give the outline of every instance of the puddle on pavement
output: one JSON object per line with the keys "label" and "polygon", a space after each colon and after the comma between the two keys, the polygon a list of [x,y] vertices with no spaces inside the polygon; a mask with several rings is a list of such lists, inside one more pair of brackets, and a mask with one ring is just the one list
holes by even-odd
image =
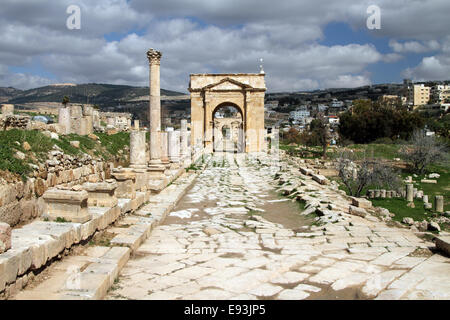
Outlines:
{"label": "puddle on pavement", "polygon": [[[230,214],[226,216],[230,218],[246,220],[252,215],[258,215],[271,222],[279,224],[285,228],[299,232],[305,232],[311,225],[314,219],[299,214],[303,211],[302,205],[298,202],[286,197],[279,196],[273,189],[264,194],[263,199],[261,196],[260,200],[264,200],[264,204],[255,206],[256,208],[265,210],[263,212],[251,210],[246,214]],[[176,224],[185,224],[192,221],[206,220],[214,216],[205,212],[204,209],[209,208],[216,208],[219,201],[223,201],[222,199],[212,200],[204,200],[200,202],[192,202],[187,195],[191,192],[192,186],[181,200],[170,213],[179,212],[181,216],[192,209],[199,209],[191,212],[190,218],[183,218],[169,214],[164,221],[163,225]],[[230,208],[229,206],[223,208]]]}
{"label": "puddle on pavement", "polygon": [[[312,218],[299,214],[303,211],[302,205],[297,201],[292,201],[292,199],[278,196],[275,191],[270,191],[268,195],[265,199],[266,203],[262,206],[260,208],[265,210],[265,212],[254,212],[253,214],[259,215],[265,219],[273,223],[281,224],[285,228],[301,232],[301,231],[305,231],[302,227],[308,226],[308,227],[312,224],[313,220]],[[280,199],[289,199],[286,201],[282,201],[270,202],[268,201],[274,200],[278,200]]]}

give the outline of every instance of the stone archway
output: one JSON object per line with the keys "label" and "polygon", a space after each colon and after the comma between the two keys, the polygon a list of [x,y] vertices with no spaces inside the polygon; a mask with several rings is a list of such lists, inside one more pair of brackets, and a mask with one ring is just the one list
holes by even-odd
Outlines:
{"label": "stone archway", "polygon": [[[212,114],[213,124],[213,152],[219,151],[234,152],[234,153],[243,152],[245,143],[243,131],[243,121],[244,119],[242,110],[236,105],[226,102],[218,105],[214,110]],[[230,111],[231,108],[234,112],[227,114],[223,114],[217,115],[223,111]],[[228,138],[224,134],[224,129],[227,128]]]}
{"label": "stone archway", "polygon": [[190,77],[190,83],[189,90],[191,94],[191,145],[204,147],[206,152],[214,152],[214,146],[213,136],[214,130],[214,112],[220,106],[227,104],[236,107],[242,115],[243,142],[241,147],[242,151],[249,152],[263,152],[264,138],[264,97],[266,89],[265,84],[265,74],[261,73],[259,74],[192,74]]}
{"label": "stone archway", "polygon": [[[216,107],[213,113],[213,151],[215,152],[220,151],[238,153],[244,152],[245,141],[243,131],[243,116],[241,111],[235,105],[231,105],[228,103],[224,103]],[[216,116],[223,108],[230,108],[236,110],[236,112],[232,114]]]}

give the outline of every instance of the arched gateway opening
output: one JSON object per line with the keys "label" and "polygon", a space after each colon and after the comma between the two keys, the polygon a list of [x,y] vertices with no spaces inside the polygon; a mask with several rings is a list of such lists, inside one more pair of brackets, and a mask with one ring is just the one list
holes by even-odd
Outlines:
{"label": "arched gateway opening", "polygon": [[[264,143],[264,104],[265,84],[264,73],[258,74],[194,74],[190,76],[190,83],[189,90],[191,94],[191,144],[194,148],[212,152],[221,150],[236,152],[262,152]],[[230,139],[236,143],[225,144],[225,150],[222,129],[224,125],[230,129]],[[231,113],[231,109],[237,110],[231,120],[220,120],[224,118],[216,117],[225,113],[222,109],[229,110],[225,112]]]}
{"label": "arched gateway opening", "polygon": [[213,152],[227,152],[240,153],[245,151],[244,127],[243,124],[243,114],[239,107],[231,103],[225,102],[216,107],[213,112]]}

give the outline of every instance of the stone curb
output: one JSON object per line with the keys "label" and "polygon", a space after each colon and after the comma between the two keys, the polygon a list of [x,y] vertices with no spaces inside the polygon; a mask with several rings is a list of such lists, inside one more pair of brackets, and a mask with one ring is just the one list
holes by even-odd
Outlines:
{"label": "stone curb", "polygon": [[[17,229],[12,229],[12,245],[11,249],[0,255],[0,295],[10,296],[9,292],[18,293],[27,283],[28,275],[32,272],[46,267],[56,259],[62,257],[74,245],[80,244],[87,240],[98,231],[105,229],[120,217],[137,209],[150,199],[150,192],[136,192],[136,199],[119,198],[117,206],[112,208],[108,207],[89,207],[89,212],[93,218],[85,223],[76,223],[66,222],[62,223],[50,221],[36,221]],[[141,235],[149,233],[154,224],[149,224],[149,226],[139,234],[136,228],[134,234],[126,237],[124,243],[117,241],[117,245],[129,244],[133,251],[147,238]],[[180,169],[168,179],[176,179],[184,169]]]}

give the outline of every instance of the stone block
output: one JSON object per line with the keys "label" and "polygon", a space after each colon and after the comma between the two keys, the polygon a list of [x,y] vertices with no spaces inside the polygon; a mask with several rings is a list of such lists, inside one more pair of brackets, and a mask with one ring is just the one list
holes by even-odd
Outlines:
{"label": "stone block", "polygon": [[435,198],[435,210],[440,213],[444,212],[444,197],[441,195],[436,195]]}
{"label": "stone block", "polygon": [[111,241],[112,246],[113,245],[130,248],[133,252],[137,250],[143,239],[143,235],[141,234],[134,234],[130,235],[118,235],[114,238]]}
{"label": "stone block", "polygon": [[63,218],[68,221],[82,223],[89,221],[92,218],[88,212],[88,192],[84,190],[68,190],[53,188],[46,191],[43,196],[44,199],[47,204],[47,215],[49,219],[54,220],[58,218]]}
{"label": "stone block", "polygon": [[312,174],[312,179],[322,185],[324,185],[328,184],[328,180],[325,176],[318,174]]}
{"label": "stone block", "polygon": [[81,296],[84,299],[88,299],[97,300],[102,298],[106,293],[109,287],[110,279],[108,275],[100,273],[95,273],[81,272],[75,283],[70,282],[66,284],[62,291],[63,299],[80,299]]}
{"label": "stone block", "polygon": [[15,226],[20,220],[21,214],[22,216],[20,203],[18,201],[14,201],[14,202],[8,204],[0,207],[0,221],[7,223],[11,226]]}
{"label": "stone block", "polygon": [[371,208],[372,206],[372,202],[368,200],[363,198],[359,198],[353,197],[352,200],[352,205],[356,207],[363,208]]}
{"label": "stone block", "polygon": [[144,191],[144,192],[148,189],[147,187],[149,178],[148,175],[147,169],[139,169],[135,168],[134,171],[136,175],[136,178],[135,187],[137,191]]}
{"label": "stone block", "polygon": [[309,176],[313,174],[313,170],[307,168],[301,167],[299,169],[302,174]]}
{"label": "stone block", "polygon": [[437,184],[437,180],[427,179],[423,179],[422,178],[421,183],[433,184]]}
{"label": "stone block", "polygon": [[361,208],[351,205],[349,207],[349,212],[350,214],[362,217],[366,217],[367,213],[367,211],[365,209]]}
{"label": "stone block", "polygon": [[1,107],[2,113],[2,115],[7,116],[13,116],[14,114],[14,105],[12,104],[2,104],[2,109]]}
{"label": "stone block", "polygon": [[[18,274],[21,261],[20,262],[20,257],[17,253],[10,249],[9,251],[0,255],[0,270],[3,269],[3,273],[0,276],[0,282],[4,281],[5,284],[9,284],[14,283],[16,279]],[[3,281],[1,278],[3,275]],[[1,288],[1,282],[0,285]]]}
{"label": "stone block", "polygon": [[80,146],[80,141],[70,141],[70,145],[74,147],[75,148],[79,148]]}
{"label": "stone block", "polygon": [[95,183],[87,182],[82,185],[83,189],[88,192],[88,206],[107,207],[114,207],[118,204],[115,194],[118,185],[115,180],[107,180],[107,181]]}
{"label": "stone block", "polygon": [[115,192],[116,197],[119,198],[135,199],[136,195],[136,189],[135,185],[136,179],[136,173],[130,170],[125,170],[121,169],[123,170],[118,170],[112,173],[112,175],[117,181],[117,188]]}
{"label": "stone block", "polygon": [[[0,222],[0,241],[4,244],[4,248],[0,248],[0,254],[1,253],[8,250],[11,248],[11,229],[10,225],[6,223]],[[5,250],[3,252],[1,250]]]}
{"label": "stone block", "polygon": [[16,200],[17,192],[15,185],[10,184],[6,184],[4,185],[0,185],[0,207],[6,205],[15,201]]}
{"label": "stone block", "polygon": [[413,200],[414,191],[413,184],[407,184],[406,187],[406,199],[408,202],[412,202]]}
{"label": "stone block", "polygon": [[436,237],[435,240],[436,248],[443,252],[444,253],[449,257],[450,257],[450,236],[438,236],[440,237]]}
{"label": "stone block", "polygon": [[106,261],[109,262],[109,261],[117,263],[120,271],[125,265],[129,259],[130,257],[131,251],[129,248],[125,247],[112,247],[100,258],[102,261]]}

